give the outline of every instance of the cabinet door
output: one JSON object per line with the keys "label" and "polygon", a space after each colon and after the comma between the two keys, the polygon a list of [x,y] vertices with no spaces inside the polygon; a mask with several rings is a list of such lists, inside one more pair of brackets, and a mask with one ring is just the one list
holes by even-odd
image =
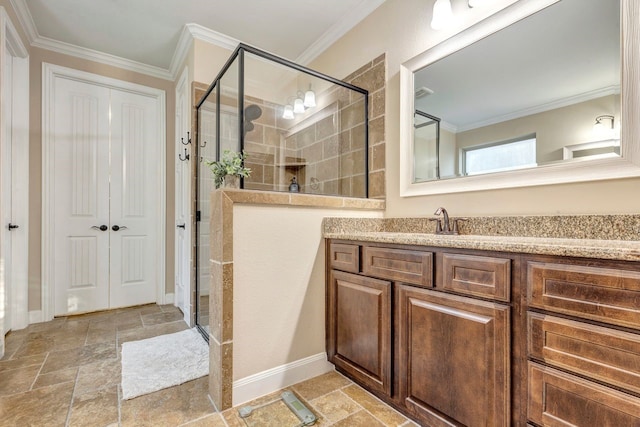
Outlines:
{"label": "cabinet door", "polygon": [[509,422],[510,383],[509,308],[505,305],[476,300],[407,286],[398,286],[396,302],[398,317],[399,349],[398,353],[399,395],[407,409],[426,425],[435,426],[507,426]]}
{"label": "cabinet door", "polygon": [[390,394],[391,364],[391,286],[390,282],[365,277],[339,271],[332,270],[329,289],[328,308],[328,325],[327,348],[330,361],[364,385],[380,392]]}

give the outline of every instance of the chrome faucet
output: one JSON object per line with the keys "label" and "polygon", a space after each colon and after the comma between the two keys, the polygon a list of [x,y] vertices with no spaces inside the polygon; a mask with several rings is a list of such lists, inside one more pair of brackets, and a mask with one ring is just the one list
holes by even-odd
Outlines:
{"label": "chrome faucet", "polygon": [[434,213],[436,216],[443,215],[442,221],[440,218],[432,218],[431,220],[436,222],[436,227],[435,234],[458,235],[458,221],[463,221],[467,218],[452,218],[450,223],[450,221],[448,213],[445,208],[439,207]]}

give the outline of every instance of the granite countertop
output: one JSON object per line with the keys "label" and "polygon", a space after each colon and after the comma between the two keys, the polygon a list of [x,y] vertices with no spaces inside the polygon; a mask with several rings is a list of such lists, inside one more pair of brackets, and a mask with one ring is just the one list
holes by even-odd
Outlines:
{"label": "granite countertop", "polygon": [[402,232],[370,229],[361,231],[350,227],[344,229],[325,227],[323,235],[326,238],[357,241],[428,246],[450,248],[471,249],[506,252],[607,259],[627,261],[640,261],[640,240],[616,240],[572,238],[544,237],[499,236],[475,235],[471,234],[461,235],[438,235],[426,232]]}

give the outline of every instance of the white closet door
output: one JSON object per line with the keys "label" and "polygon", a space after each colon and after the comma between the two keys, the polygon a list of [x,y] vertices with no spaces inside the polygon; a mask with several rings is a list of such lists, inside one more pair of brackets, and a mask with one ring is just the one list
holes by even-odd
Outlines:
{"label": "white closet door", "polygon": [[[4,335],[12,329],[12,287],[11,268],[12,240],[11,231],[8,227],[12,220],[12,129],[11,125],[12,119],[11,115],[12,111],[11,95],[12,87],[11,81],[12,69],[12,56],[5,52],[3,60],[5,69],[2,81],[2,91],[1,98],[2,106],[0,110],[3,116],[4,133],[1,137],[0,144],[0,266],[0,339],[4,339]],[[0,345],[0,358],[4,347]]]}
{"label": "white closet door", "polygon": [[54,245],[53,258],[55,297],[55,315],[104,309],[109,308],[109,231],[99,230],[99,226],[109,226],[109,89],[63,78],[55,78],[52,140],[55,174],[54,181],[54,224],[53,229]]}
{"label": "white closet door", "polygon": [[155,250],[158,243],[156,233],[159,215],[155,208],[160,190],[157,172],[160,168],[157,152],[165,148],[158,142],[162,140],[157,133],[157,104],[153,98],[122,91],[111,90],[111,194],[110,209],[111,259],[110,286],[111,308],[154,302],[156,298],[157,269],[154,260]]}

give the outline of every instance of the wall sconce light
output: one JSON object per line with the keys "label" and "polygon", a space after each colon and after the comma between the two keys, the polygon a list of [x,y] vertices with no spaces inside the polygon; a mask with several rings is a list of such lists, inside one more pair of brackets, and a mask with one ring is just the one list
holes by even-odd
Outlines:
{"label": "wall sconce light", "polygon": [[444,28],[450,25],[453,21],[453,14],[450,0],[436,0],[436,1],[433,7],[433,12],[431,24],[431,28],[435,30],[439,30]]}

